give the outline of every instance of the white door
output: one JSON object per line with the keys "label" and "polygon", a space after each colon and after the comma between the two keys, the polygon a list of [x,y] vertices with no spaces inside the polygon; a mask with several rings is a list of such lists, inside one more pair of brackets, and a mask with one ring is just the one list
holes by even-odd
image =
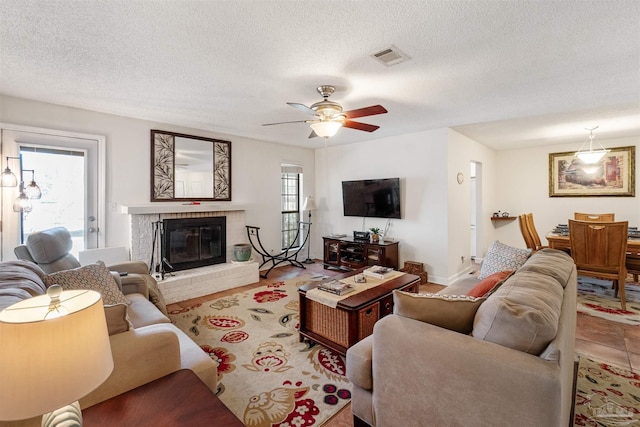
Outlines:
{"label": "white door", "polygon": [[3,188],[3,206],[2,259],[14,259],[13,248],[19,244],[24,242],[30,233],[62,225],[71,232],[73,241],[72,253],[77,257],[80,250],[100,247],[100,225],[103,220],[103,208],[99,200],[104,200],[103,185],[104,180],[101,156],[103,139],[99,136],[94,139],[90,136],[32,128],[2,129],[3,169],[7,167],[7,156],[18,159],[8,159],[8,166],[27,187],[33,178],[42,191],[42,197],[38,200],[31,200],[32,208],[30,212],[13,212],[13,200],[19,196],[19,188]]}

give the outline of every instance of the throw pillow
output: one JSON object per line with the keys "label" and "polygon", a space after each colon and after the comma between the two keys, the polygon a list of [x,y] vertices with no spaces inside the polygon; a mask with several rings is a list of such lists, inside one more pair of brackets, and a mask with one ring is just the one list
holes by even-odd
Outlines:
{"label": "throw pillow", "polygon": [[66,290],[75,289],[88,289],[97,291],[102,295],[103,305],[123,304],[128,305],[129,303],[115,281],[110,272],[101,260],[96,263],[69,270],[65,270],[49,274],[44,276],[43,281],[47,287],[57,284]]}
{"label": "throw pillow", "polygon": [[488,296],[514,272],[512,271],[500,271],[502,272],[495,273],[485,278],[475,285],[472,289],[467,292],[466,296],[479,297]]}
{"label": "throw pillow", "polygon": [[516,270],[523,265],[531,254],[531,249],[524,249],[512,247],[504,244],[496,240],[491,245],[482,263],[478,279],[481,280],[497,272],[509,270]]}
{"label": "throw pillow", "polygon": [[127,305],[123,304],[117,304],[113,305],[105,305],[104,308],[109,335],[125,332],[133,328],[129,320],[127,312]]}
{"label": "throw pillow", "polygon": [[472,331],[475,314],[481,304],[486,299],[461,295],[423,294],[417,294],[400,291],[393,291],[393,296],[394,302],[393,313],[397,315],[410,318],[431,324],[454,331],[467,334]]}

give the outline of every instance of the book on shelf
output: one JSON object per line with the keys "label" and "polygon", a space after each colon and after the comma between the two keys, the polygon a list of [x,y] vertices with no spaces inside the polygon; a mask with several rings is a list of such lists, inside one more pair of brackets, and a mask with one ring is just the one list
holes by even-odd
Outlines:
{"label": "book on shelf", "polygon": [[377,266],[373,266],[369,268],[364,270],[363,273],[368,276],[380,279],[385,279],[383,278],[389,277],[394,270],[392,268],[388,267]]}
{"label": "book on shelf", "polygon": [[353,286],[350,284],[340,282],[336,280],[332,280],[332,281],[319,284],[318,289],[338,295],[342,295],[354,290]]}

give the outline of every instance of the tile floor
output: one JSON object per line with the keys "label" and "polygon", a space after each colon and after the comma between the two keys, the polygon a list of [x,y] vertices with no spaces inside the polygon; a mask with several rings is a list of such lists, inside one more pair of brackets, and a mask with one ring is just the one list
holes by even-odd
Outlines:
{"label": "tile floor", "polygon": [[[578,314],[577,319],[576,344],[576,352],[635,372],[640,374],[640,326],[626,325],[586,315]],[[329,276],[339,274],[338,270],[324,270],[321,262],[317,260],[314,264],[308,264],[306,271],[290,266],[285,266],[274,269],[267,279],[260,278],[258,283],[244,286],[215,294],[216,297],[232,294],[244,289],[248,289],[280,280],[285,280],[302,274],[315,273],[322,273]],[[326,423],[323,427],[352,427],[353,423],[349,404]],[[203,297],[168,305],[169,310],[213,299],[212,294]],[[434,283],[421,286],[420,292],[434,292],[443,287]]]}

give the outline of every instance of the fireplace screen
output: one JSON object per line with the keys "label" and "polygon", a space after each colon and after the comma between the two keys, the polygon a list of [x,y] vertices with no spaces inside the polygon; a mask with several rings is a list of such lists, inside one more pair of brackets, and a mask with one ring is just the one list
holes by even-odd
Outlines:
{"label": "fireplace screen", "polygon": [[215,264],[226,262],[226,217],[208,217],[206,218],[192,218],[164,220],[164,255],[171,270],[175,271]]}

